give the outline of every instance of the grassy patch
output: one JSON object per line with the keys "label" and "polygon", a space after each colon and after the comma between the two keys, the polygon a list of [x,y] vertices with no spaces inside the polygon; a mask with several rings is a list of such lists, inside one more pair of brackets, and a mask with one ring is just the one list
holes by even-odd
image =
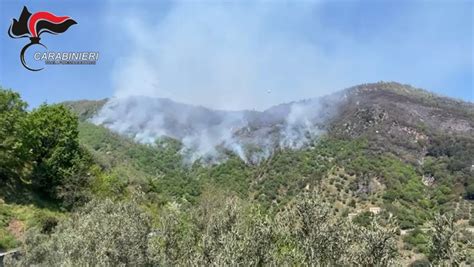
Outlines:
{"label": "grassy patch", "polygon": [[[64,213],[43,208],[40,208],[32,204],[28,205],[12,204],[1,203],[0,206],[0,250],[8,250],[19,246],[21,237],[24,231],[32,227],[39,226],[48,218],[54,217],[59,219],[65,216]],[[13,233],[9,226],[12,221],[18,221],[19,225],[25,226],[19,232]]]}

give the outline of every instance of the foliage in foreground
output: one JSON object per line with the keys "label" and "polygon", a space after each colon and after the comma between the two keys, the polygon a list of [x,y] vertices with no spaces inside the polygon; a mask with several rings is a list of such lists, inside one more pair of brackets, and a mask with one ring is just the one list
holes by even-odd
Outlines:
{"label": "foliage in foreground", "polygon": [[354,225],[345,219],[332,216],[328,207],[321,203],[315,194],[303,194],[274,215],[264,213],[256,206],[248,204],[234,197],[210,202],[203,201],[196,209],[189,209],[171,204],[162,210],[156,228],[151,228],[152,222],[149,215],[135,202],[93,201],[67,219],[61,222],[49,233],[43,229],[36,228],[29,230],[20,258],[8,258],[8,264],[23,266],[36,264],[41,266],[128,265],[140,266],[147,265],[183,266],[194,265],[205,266],[254,265],[326,265],[330,264],[387,265],[393,263],[398,256],[396,245],[398,229],[391,219],[375,218],[368,227]]}
{"label": "foliage in foreground", "polygon": [[103,266],[120,264],[136,266],[147,264],[146,248],[148,235],[150,231],[150,221],[147,215],[132,203],[114,203],[108,199],[100,203],[93,201],[52,229],[44,228],[33,228],[27,233],[21,256],[17,262],[13,259],[12,265],[25,266],[36,264],[43,266]]}
{"label": "foliage in foreground", "polygon": [[[316,193],[303,193],[274,214],[265,213],[259,207],[243,201],[238,198],[213,195],[203,198],[197,207],[185,207],[172,203],[161,209],[157,221],[153,220],[139,197],[129,202],[105,200],[91,202],[57,225],[50,228],[41,227],[33,228],[28,232],[20,257],[9,257],[6,263],[13,266],[37,265],[42,266],[144,266],[148,265],[177,266],[246,266],[279,265],[290,266],[339,265],[386,266],[399,264],[397,244],[399,229],[392,217],[375,216],[368,226],[355,225],[345,217],[331,215],[329,207],[322,203]],[[464,247],[458,246],[455,239],[459,234],[450,216],[438,216],[432,229],[429,253],[431,262],[436,264],[455,265],[465,260]]]}
{"label": "foliage in foreground", "polygon": [[[30,112],[26,111],[27,104],[21,99],[19,94],[9,90],[0,89],[0,185],[8,184],[15,185],[21,184],[23,188],[30,187],[34,191],[44,197],[54,200],[59,200],[66,208],[78,203],[85,203],[87,197],[83,191],[88,187],[90,180],[88,172],[92,164],[92,159],[85,150],[80,147],[78,139],[78,118],[68,109],[62,105],[41,105]],[[16,197],[12,194],[9,199]]]}
{"label": "foliage in foreground", "polygon": [[467,250],[460,241],[460,234],[457,230],[453,216],[447,215],[443,216],[436,216],[432,224],[433,230],[433,234],[431,238],[429,257],[434,264],[445,266],[459,266],[465,259]]}

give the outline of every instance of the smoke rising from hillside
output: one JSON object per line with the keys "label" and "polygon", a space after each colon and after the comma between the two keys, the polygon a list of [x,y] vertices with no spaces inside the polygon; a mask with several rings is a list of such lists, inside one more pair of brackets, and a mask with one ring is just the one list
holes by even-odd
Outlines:
{"label": "smoke rising from hillside", "polygon": [[254,111],[225,111],[213,110],[202,107],[182,104],[166,99],[143,97],[136,97],[118,98],[110,100],[106,104],[92,120],[95,124],[104,126],[117,133],[131,137],[138,142],[152,144],[162,137],[169,137],[179,140],[183,146],[181,152],[187,162],[193,162],[200,159],[206,162],[214,163],[226,160],[227,156],[226,151],[230,151],[237,155],[246,162],[256,163],[270,156],[274,149],[281,148],[297,149],[307,144],[324,131],[324,123],[334,115],[341,98],[333,96],[322,99],[315,99],[276,106],[262,112]]}
{"label": "smoke rising from hillside", "polygon": [[[215,163],[225,159],[225,150],[231,151],[247,162],[257,162],[269,156],[276,147],[300,148],[323,131],[322,123],[332,112],[335,101],[323,103],[316,99],[277,106],[272,105],[318,96],[327,95],[330,91],[356,82],[349,77],[357,77],[357,69],[347,63],[348,54],[344,53],[331,53],[323,43],[316,40],[320,36],[309,36],[300,28],[313,29],[335,44],[334,51],[341,51],[339,46],[352,44],[346,38],[333,32],[326,32],[325,27],[312,19],[317,11],[316,3],[307,2],[296,4],[281,2],[271,4],[259,1],[252,3],[213,3],[199,5],[188,2],[173,2],[170,8],[150,17],[149,12],[141,7],[128,9],[126,14],[115,14],[120,20],[112,19],[114,29],[118,26],[123,34],[121,41],[130,47],[114,68],[113,82],[116,88],[115,98],[109,101],[92,121],[143,143],[154,143],[157,138],[167,136],[180,140],[183,145],[182,153],[190,163],[202,158]],[[352,57],[353,62],[371,62]],[[178,104],[164,98],[170,99],[190,105]],[[201,105],[209,109],[191,105]]]}

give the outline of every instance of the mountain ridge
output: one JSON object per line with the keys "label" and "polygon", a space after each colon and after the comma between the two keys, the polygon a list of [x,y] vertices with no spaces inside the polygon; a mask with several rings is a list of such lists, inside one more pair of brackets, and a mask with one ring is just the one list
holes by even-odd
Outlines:
{"label": "mountain ridge", "polygon": [[[354,94],[377,90],[386,90],[395,92],[401,94],[422,97],[434,98],[439,101],[444,102],[450,102],[460,104],[467,108],[474,109],[474,102],[471,101],[438,94],[425,89],[417,88],[410,85],[396,82],[377,82],[373,83],[365,83],[349,87],[328,95],[324,95],[323,97],[335,94],[345,93]],[[79,115],[81,119],[88,119],[95,114],[83,114],[82,112],[89,110],[97,111],[99,109],[108,101],[115,98],[107,98],[96,100],[87,100],[87,99],[63,101],[58,103],[69,107]],[[255,113],[269,112],[281,106],[286,106],[295,103],[310,101],[316,99],[317,97],[308,98],[295,101],[280,103],[272,106],[261,111],[249,110],[250,109],[236,110],[232,110],[214,109],[199,105],[188,104],[175,101],[169,98],[156,97],[136,96],[137,97],[143,97],[153,99],[158,99],[166,101],[171,101],[178,104],[196,107],[200,107],[211,111],[224,112],[257,112]]]}
{"label": "mountain ridge", "polygon": [[[248,153],[249,147],[256,147],[266,158],[276,147],[302,148],[324,132],[344,138],[353,138],[363,136],[374,142],[388,141],[388,144],[401,144],[403,149],[390,145],[392,151],[413,158],[423,154],[425,149],[415,145],[428,139],[422,131],[428,131],[432,134],[451,134],[474,135],[474,104],[437,95],[422,89],[394,82],[380,82],[354,86],[326,96],[279,104],[262,111],[233,111],[215,110],[204,107],[179,103],[169,99],[138,96],[121,99],[115,99],[86,102],[67,102],[66,104],[83,119],[105,127],[120,134],[128,136],[139,142],[152,143],[162,137],[170,137],[178,140],[184,144],[187,152],[192,152],[191,161],[204,157],[216,157],[219,145],[237,154],[246,161],[253,156]],[[403,142],[403,138],[415,138],[413,147],[407,149]],[[255,160],[260,161],[263,156],[257,156]]]}

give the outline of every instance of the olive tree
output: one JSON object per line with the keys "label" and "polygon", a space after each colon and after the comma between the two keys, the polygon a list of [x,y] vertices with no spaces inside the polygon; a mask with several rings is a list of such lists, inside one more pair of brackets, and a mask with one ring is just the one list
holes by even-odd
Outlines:
{"label": "olive tree", "polygon": [[279,242],[279,259],[281,264],[294,264],[299,262],[308,265],[348,264],[349,260],[347,253],[352,236],[346,222],[339,220],[331,214],[330,207],[321,201],[315,192],[313,193],[306,193],[298,197],[291,203],[286,206],[276,217],[276,224]]}
{"label": "olive tree", "polygon": [[459,241],[460,232],[458,228],[455,224],[455,220],[453,214],[448,214],[442,215],[438,214],[432,223],[432,232],[429,253],[429,258],[434,264],[446,266],[460,265],[460,264],[465,258],[465,249]]}
{"label": "olive tree", "polygon": [[195,262],[196,250],[196,240],[198,237],[198,232],[195,224],[193,224],[188,213],[184,212],[178,204],[174,202],[167,205],[161,210],[159,218],[158,226],[150,235],[148,250],[150,261],[153,265],[170,266],[187,266],[191,265]]}
{"label": "olive tree", "polygon": [[391,217],[382,224],[382,219],[378,217],[374,217],[371,221],[369,225],[365,226],[354,225],[354,243],[352,248],[353,254],[353,263],[365,266],[388,266],[394,263],[398,257],[397,236],[399,230],[393,217]]}
{"label": "olive tree", "polygon": [[147,252],[150,229],[150,217],[145,213],[134,202],[121,202],[115,203],[109,199],[104,201],[92,201],[68,218],[58,224],[51,235],[42,232],[38,229],[33,229],[28,233],[22,249],[22,256],[16,261],[12,258],[10,264],[21,266],[37,265],[43,266],[143,266],[149,263]]}

